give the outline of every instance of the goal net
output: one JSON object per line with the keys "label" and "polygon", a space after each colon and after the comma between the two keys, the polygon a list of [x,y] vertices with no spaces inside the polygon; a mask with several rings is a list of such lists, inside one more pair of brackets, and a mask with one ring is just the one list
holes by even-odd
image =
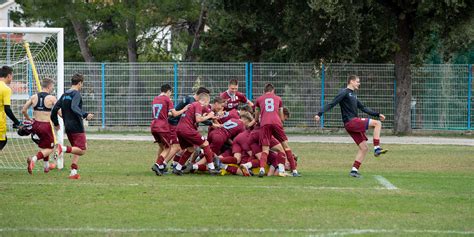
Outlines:
{"label": "goal net", "polygon": [[[24,119],[21,110],[26,101],[33,95],[39,92],[38,83],[45,77],[55,80],[55,88],[56,96],[59,98],[64,89],[64,81],[63,76],[64,72],[63,51],[63,28],[20,28],[0,27],[0,61],[1,66],[7,65],[13,68],[13,80],[9,86],[12,90],[11,105],[12,111],[19,120]],[[30,136],[19,137],[16,129],[12,129],[12,121],[7,117],[7,136],[8,142],[4,149],[0,152],[0,168],[13,169],[26,169],[26,160],[37,153],[39,149]],[[57,142],[62,144],[63,138],[63,131],[61,130],[56,134]],[[58,157],[58,169],[63,167],[62,157]],[[33,114],[31,107],[28,112],[31,118]],[[27,47],[30,52],[30,58],[27,53]],[[43,165],[38,165],[38,170]]]}

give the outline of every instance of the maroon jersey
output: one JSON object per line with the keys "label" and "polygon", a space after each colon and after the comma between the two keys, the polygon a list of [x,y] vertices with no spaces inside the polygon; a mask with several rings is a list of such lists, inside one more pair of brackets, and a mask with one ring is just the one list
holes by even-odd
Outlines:
{"label": "maroon jersey", "polygon": [[153,119],[151,125],[151,127],[152,131],[159,132],[169,132],[168,114],[170,110],[174,108],[173,102],[170,99],[170,98],[164,95],[160,95],[155,97],[152,104],[152,111]]}
{"label": "maroon jersey", "polygon": [[229,138],[232,139],[240,133],[244,131],[245,130],[245,126],[241,120],[239,119],[232,118],[224,123],[222,128],[220,129],[224,129]]}
{"label": "maroon jersey", "polygon": [[197,130],[196,115],[201,115],[203,109],[202,105],[198,102],[193,102],[188,109],[182,116],[177,126],[177,130],[189,130],[189,129],[193,130]]}
{"label": "maroon jersey", "polygon": [[225,111],[223,115],[218,119],[218,121],[220,124],[224,124],[226,122],[231,119],[239,119],[240,117],[239,112],[238,114],[237,110],[232,110],[228,111]]}
{"label": "maroon jersey", "polygon": [[232,109],[237,109],[239,103],[247,103],[248,101],[248,100],[245,95],[239,92],[237,92],[234,94],[230,94],[229,91],[225,91],[220,94],[220,97],[226,100],[227,100],[226,106],[223,108],[227,111],[234,110]]}
{"label": "maroon jersey", "polygon": [[273,124],[282,125],[282,122],[280,117],[279,112],[283,105],[282,102],[281,98],[273,93],[266,93],[258,98],[256,102],[256,108],[260,108],[260,126],[263,126],[269,124]]}
{"label": "maroon jersey", "polygon": [[249,130],[245,130],[245,131],[237,135],[233,141],[232,148],[232,152],[235,153],[241,153],[243,157],[248,156],[248,151],[251,151],[250,145],[249,140],[250,142],[250,137],[251,131]]}

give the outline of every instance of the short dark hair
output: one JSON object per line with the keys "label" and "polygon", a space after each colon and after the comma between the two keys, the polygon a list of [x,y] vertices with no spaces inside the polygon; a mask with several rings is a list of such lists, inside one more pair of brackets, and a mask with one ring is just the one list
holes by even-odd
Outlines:
{"label": "short dark hair", "polygon": [[350,84],[350,82],[357,79],[359,77],[356,75],[351,75],[348,77],[347,84]]}
{"label": "short dark hair", "polygon": [[79,83],[84,81],[84,76],[81,74],[78,73],[74,74],[71,78],[71,83],[72,85],[76,85],[79,84]]}
{"label": "short dark hair", "polygon": [[50,78],[44,78],[42,82],[41,81],[41,86],[44,88],[46,88],[53,84],[54,84],[54,80]]}
{"label": "short dark hair", "polygon": [[218,96],[213,99],[213,103],[223,103],[226,101],[224,99],[219,96]]}
{"label": "short dark hair", "polygon": [[264,92],[270,92],[275,89],[274,88],[274,87],[271,83],[267,83],[269,84],[266,84],[264,88]]}
{"label": "short dark hair", "polygon": [[161,92],[165,93],[172,90],[171,86],[169,84],[165,84],[161,86]]}
{"label": "short dark hair", "polygon": [[7,66],[3,66],[0,70],[0,77],[4,78],[13,73],[13,69],[11,67]]}
{"label": "short dark hair", "polygon": [[199,87],[196,92],[196,95],[202,94],[203,93],[210,94],[210,91],[204,87]]}
{"label": "short dark hair", "polygon": [[237,85],[238,87],[238,80],[236,79],[232,79],[229,81],[229,85]]}

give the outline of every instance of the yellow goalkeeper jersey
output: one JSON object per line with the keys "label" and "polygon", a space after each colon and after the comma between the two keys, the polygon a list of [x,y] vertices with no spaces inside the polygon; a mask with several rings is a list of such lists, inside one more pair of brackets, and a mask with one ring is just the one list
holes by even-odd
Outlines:
{"label": "yellow goalkeeper jersey", "polygon": [[4,81],[0,81],[0,141],[2,141],[6,139],[7,121],[7,117],[4,109],[4,105],[11,105],[11,95],[12,93],[11,88],[6,85]]}

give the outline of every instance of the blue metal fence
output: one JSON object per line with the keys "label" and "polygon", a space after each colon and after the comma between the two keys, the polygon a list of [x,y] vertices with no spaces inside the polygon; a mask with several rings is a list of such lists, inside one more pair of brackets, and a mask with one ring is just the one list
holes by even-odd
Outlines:
{"label": "blue metal fence", "polygon": [[[313,118],[321,106],[328,103],[346,83],[347,76],[351,74],[359,75],[361,79],[361,86],[357,96],[365,105],[381,112],[387,117],[384,127],[391,128],[393,124],[393,117],[395,110],[395,88],[394,65],[386,64],[325,64],[317,65],[309,63],[248,63],[138,63],[134,64],[122,63],[65,63],[66,89],[69,84],[67,80],[74,72],[81,72],[87,77],[83,93],[85,110],[98,114],[98,119],[90,122],[88,126],[105,128],[117,126],[149,126],[151,113],[149,108],[152,98],[160,93],[161,84],[167,83],[174,86],[173,97],[175,102],[184,96],[192,93],[198,86],[210,88],[213,97],[226,90],[230,79],[236,79],[241,82],[239,90],[246,94],[249,99],[254,100],[263,93],[263,88],[266,83],[273,83],[276,87],[276,93],[283,98],[284,104],[290,110],[291,118],[284,126],[299,128],[317,127],[326,128],[342,128],[339,108],[334,109],[325,114],[320,123],[316,124]],[[412,128],[417,129],[459,129],[468,130],[472,129],[473,109],[472,86],[472,65],[425,65],[421,67],[414,67],[412,71],[413,96],[412,103]]]}

